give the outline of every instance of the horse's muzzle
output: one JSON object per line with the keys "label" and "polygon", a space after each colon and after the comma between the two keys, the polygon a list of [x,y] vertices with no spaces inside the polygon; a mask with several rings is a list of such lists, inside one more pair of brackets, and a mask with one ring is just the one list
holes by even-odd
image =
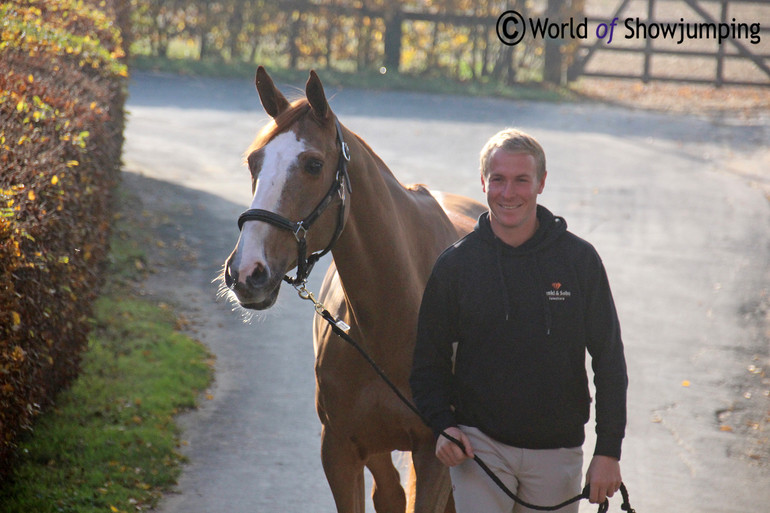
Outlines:
{"label": "horse's muzzle", "polygon": [[224,270],[224,280],[227,287],[235,296],[242,307],[257,310],[263,310],[271,307],[277,299],[281,280],[270,280],[271,273],[262,265],[257,265],[251,273],[244,278],[239,273],[232,264],[232,255],[226,263]]}

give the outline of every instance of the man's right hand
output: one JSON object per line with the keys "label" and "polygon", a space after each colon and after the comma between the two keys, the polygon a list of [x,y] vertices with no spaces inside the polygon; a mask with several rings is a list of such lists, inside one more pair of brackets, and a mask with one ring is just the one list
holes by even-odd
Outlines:
{"label": "man's right hand", "polygon": [[457,427],[449,427],[444,431],[449,435],[461,442],[465,448],[465,453],[453,442],[441,434],[436,443],[436,455],[443,464],[449,467],[455,466],[470,458],[474,457],[472,448],[469,440],[465,434]]}

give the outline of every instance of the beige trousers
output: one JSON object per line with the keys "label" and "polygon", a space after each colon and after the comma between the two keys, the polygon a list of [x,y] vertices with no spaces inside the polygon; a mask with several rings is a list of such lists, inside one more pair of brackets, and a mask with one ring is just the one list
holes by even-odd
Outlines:
{"label": "beige trousers", "polygon": [[[552,506],[563,502],[581,493],[583,454],[581,447],[558,449],[532,450],[512,447],[493,440],[476,428],[459,426],[469,439],[474,451],[511,491],[523,500],[531,504],[541,506]],[[497,486],[475,461],[469,459],[450,469],[455,505],[458,513],[528,513],[537,511],[518,505]],[[560,513],[578,513],[579,501],[556,511]]]}

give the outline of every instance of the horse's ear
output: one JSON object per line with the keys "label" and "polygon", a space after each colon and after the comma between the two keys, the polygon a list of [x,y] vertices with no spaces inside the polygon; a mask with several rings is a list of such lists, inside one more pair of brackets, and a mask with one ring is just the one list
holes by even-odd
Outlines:
{"label": "horse's ear", "polygon": [[315,115],[320,119],[325,119],[329,112],[329,107],[320,78],[317,75],[314,70],[310,70],[310,76],[306,84],[306,95],[310,105]]}
{"label": "horse's ear", "polygon": [[280,114],[289,108],[289,103],[280,91],[275,87],[274,83],[263,66],[259,66],[256,75],[256,87],[260,97],[261,102],[265,110],[272,118],[276,118]]}

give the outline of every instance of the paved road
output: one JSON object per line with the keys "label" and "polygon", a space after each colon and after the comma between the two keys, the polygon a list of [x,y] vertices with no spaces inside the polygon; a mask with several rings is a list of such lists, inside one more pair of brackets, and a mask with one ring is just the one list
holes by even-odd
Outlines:
{"label": "paved road", "polygon": [[[549,176],[542,203],[566,218],[572,231],[594,243],[605,261],[621,319],[630,373],[629,423],[622,467],[636,511],[693,513],[766,512],[770,503],[770,461],[767,438],[770,384],[758,369],[769,368],[767,323],[770,262],[768,186],[770,182],[770,118],[714,121],[584,104],[566,105],[326,88],[333,108],[344,124],[365,138],[404,183],[418,182],[483,200],[477,176],[477,152],[489,135],[506,126],[518,126],[538,137],[547,151]],[[149,234],[163,242],[150,245],[154,274],[145,291],[174,304],[191,319],[194,331],[217,357],[216,383],[198,410],[183,417],[183,452],[190,458],[176,492],[163,499],[161,513],[329,512],[334,510],[319,459],[320,425],[314,411],[313,356],[310,331],[312,309],[285,288],[275,308],[244,323],[244,316],[216,296],[213,280],[237,238],[236,216],[249,203],[249,180],[240,155],[266,119],[250,81],[197,79],[137,73],[130,84],[124,187],[141,198]],[[316,272],[309,285],[317,291],[322,272]],[[590,453],[594,439],[590,428],[586,451]]]}

